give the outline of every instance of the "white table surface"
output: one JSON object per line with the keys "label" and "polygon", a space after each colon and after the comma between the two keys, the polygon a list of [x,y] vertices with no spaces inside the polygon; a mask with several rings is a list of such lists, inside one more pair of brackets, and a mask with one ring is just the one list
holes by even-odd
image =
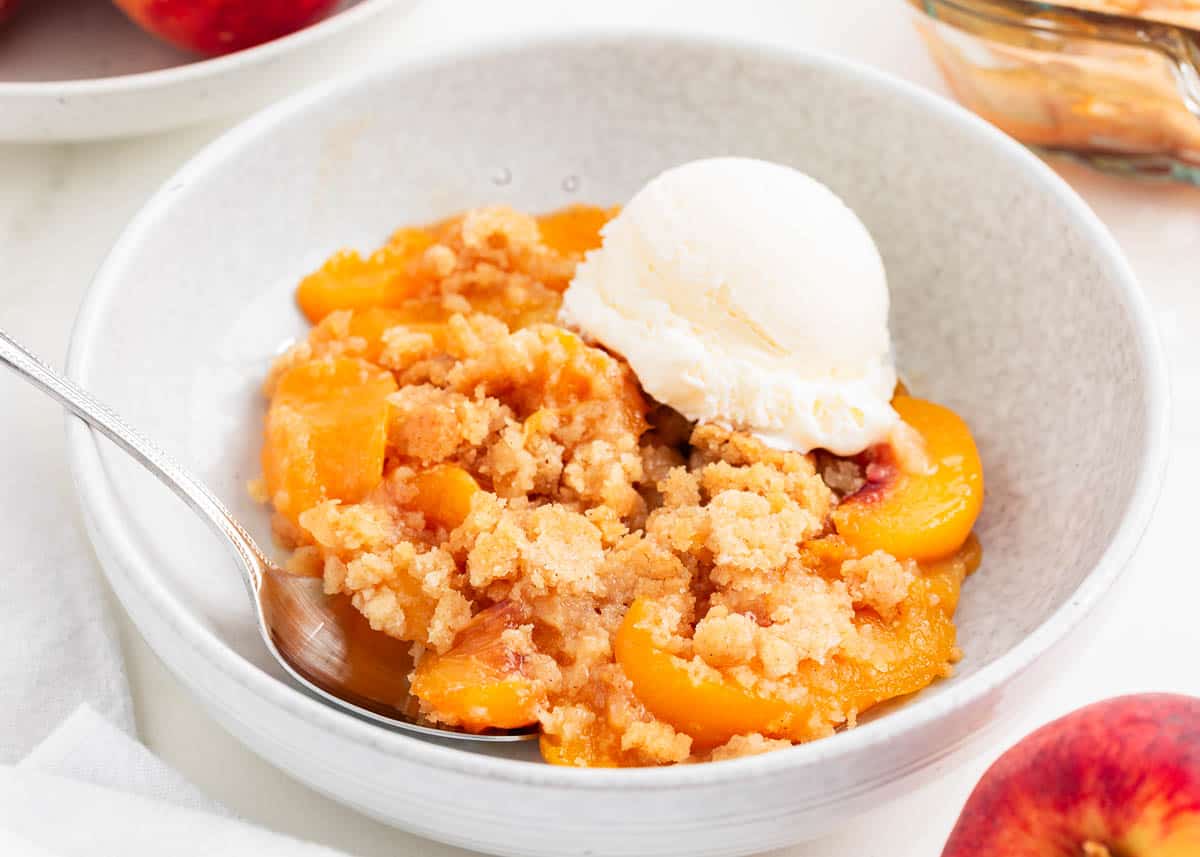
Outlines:
{"label": "white table surface", "polygon": [[[1097,211],[1125,248],[1153,305],[1173,373],[1173,445],[1171,469],[1156,517],[1103,622],[1093,629],[1089,653],[1000,733],[986,755],[862,819],[843,834],[783,851],[789,857],[924,857],[936,854],[973,783],[985,765],[1019,734],[1085,702],[1123,692],[1168,689],[1200,695],[1200,673],[1195,664],[1200,638],[1195,606],[1200,600],[1200,571],[1191,557],[1195,535],[1193,485],[1200,474],[1200,443],[1193,423],[1200,414],[1200,385],[1193,383],[1200,368],[1200,189],[1131,183],[1063,164],[1057,167]],[[61,364],[75,310],[91,275],[124,224],[157,185],[224,126],[208,126],[145,139],[81,145],[0,146],[0,325],[56,364]],[[418,51],[488,33],[525,31],[552,26],[651,25],[730,33],[841,53],[944,92],[907,21],[901,0],[739,0],[733,3],[678,0],[605,0],[599,4],[567,0],[427,0],[395,35],[394,52]],[[359,856],[466,855],[379,825],[290,780],[244,749],[207,717],[156,659],[122,615],[120,621],[141,739],[199,786],[246,818],[279,831],[338,847]],[[44,555],[49,544],[65,556],[85,545],[65,458],[61,415],[52,403],[0,372],[0,546],[8,564]],[[79,574],[98,574],[94,563]]]}

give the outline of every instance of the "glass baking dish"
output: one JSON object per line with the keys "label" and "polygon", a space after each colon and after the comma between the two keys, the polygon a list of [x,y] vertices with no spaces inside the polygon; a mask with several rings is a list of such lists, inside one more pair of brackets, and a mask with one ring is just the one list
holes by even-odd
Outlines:
{"label": "glass baking dish", "polygon": [[966,106],[1021,141],[1041,150],[1068,154],[1110,171],[1170,178],[1200,184],[1200,0],[1071,0],[1071,6],[1028,0],[909,0],[919,32],[955,96]]}

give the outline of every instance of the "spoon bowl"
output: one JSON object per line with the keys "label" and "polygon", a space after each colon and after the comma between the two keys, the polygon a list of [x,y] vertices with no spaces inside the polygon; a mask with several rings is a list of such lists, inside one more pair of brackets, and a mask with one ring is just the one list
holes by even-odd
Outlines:
{"label": "spoon bowl", "polygon": [[173,462],[166,454],[81,389],[55,372],[0,329],[0,362],[14,370],[18,375],[65,406],[73,414],[103,434],[162,481],[231,545],[253,604],[257,624],[268,650],[290,676],[320,699],[358,715],[404,731],[427,736],[481,742],[508,742],[532,739],[537,731],[529,730],[476,734],[421,722],[415,698],[409,693],[408,676],[413,666],[408,645],[374,630],[346,598],[325,595],[321,578],[289,574],[275,565],[250,535],[208,488]]}

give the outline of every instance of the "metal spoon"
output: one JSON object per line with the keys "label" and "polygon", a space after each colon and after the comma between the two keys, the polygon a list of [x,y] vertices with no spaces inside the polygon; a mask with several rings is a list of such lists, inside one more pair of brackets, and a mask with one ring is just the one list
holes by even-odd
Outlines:
{"label": "metal spoon", "polygon": [[427,736],[482,742],[511,742],[534,738],[535,732],[519,731],[490,734],[473,734],[417,722],[415,701],[408,689],[407,676],[412,666],[408,645],[373,630],[344,596],[326,597],[320,579],[289,574],[272,563],[247,532],[205,486],[170,460],[168,456],[78,387],[52,370],[0,329],[0,362],[64,405],[71,412],[107,437],[151,472],[228,541],[238,561],[254,607],[256,620],[267,649],[291,676],[320,699],[358,715],[399,729]]}

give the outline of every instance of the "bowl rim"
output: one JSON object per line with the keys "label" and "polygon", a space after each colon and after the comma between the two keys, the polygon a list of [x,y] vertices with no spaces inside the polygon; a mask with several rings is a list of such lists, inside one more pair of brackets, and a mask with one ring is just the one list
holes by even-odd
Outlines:
{"label": "bowl rim", "polygon": [[[89,537],[103,534],[114,554],[122,557],[123,578],[200,654],[245,691],[329,733],[396,758],[453,773],[510,783],[582,791],[633,791],[706,787],[828,763],[905,737],[977,702],[1021,673],[1083,620],[1128,564],[1152,516],[1167,464],[1169,414],[1167,368],[1149,306],[1123,253],[1100,219],[1062,178],[1028,150],[980,118],[930,90],[859,63],[820,52],[783,47],[759,40],[619,27],[584,31],[547,32],[476,39],[418,57],[411,57],[301,92],[251,116],[211,142],[161,185],[125,228],[86,290],[71,336],[66,364],[68,376],[84,386],[104,331],[101,321],[106,305],[118,291],[123,268],[136,254],[143,234],[170,208],[177,190],[196,181],[298,114],[359,88],[452,64],[565,47],[646,46],[740,52],[775,62],[823,69],[864,82],[961,126],[1002,156],[1018,162],[1056,198],[1101,253],[1115,275],[1113,282],[1130,320],[1146,379],[1146,443],[1134,489],[1115,533],[1096,564],[1065,602],[1017,645],[954,687],[830,738],[763,755],[700,765],[626,769],[575,769],[497,757],[432,743],[360,718],[324,703],[247,661],[186,612],[162,584],[129,529],[122,524],[100,453],[100,436],[78,420],[67,420],[68,453],[77,492],[92,522]],[[921,768],[952,748],[948,747],[909,766]]]}
{"label": "bowl rim", "polygon": [[191,82],[234,72],[244,67],[267,63],[287,53],[327,39],[382,12],[397,0],[361,0],[354,6],[338,11],[294,32],[249,48],[218,56],[197,59],[183,64],[155,70],[90,78],[26,81],[0,81],[0,98],[45,98],[49,96],[64,98],[132,94]]}

